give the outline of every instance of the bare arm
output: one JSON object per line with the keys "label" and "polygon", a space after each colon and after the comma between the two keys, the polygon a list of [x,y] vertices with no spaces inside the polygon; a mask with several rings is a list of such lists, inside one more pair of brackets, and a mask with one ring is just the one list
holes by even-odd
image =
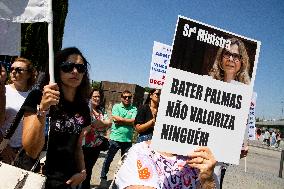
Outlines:
{"label": "bare arm", "polygon": [[[32,157],[32,158],[36,158],[38,156],[42,149],[44,145],[45,139],[44,133],[46,116],[44,115],[39,116],[34,113],[26,113],[24,118],[23,125],[23,135],[22,139],[23,147],[28,155]],[[40,109],[45,111],[49,109],[51,105],[55,105],[58,104],[59,100],[60,93],[57,84],[53,83],[55,84],[50,84],[45,86],[43,92],[42,98],[40,104]]]}
{"label": "bare arm", "polygon": [[108,120],[94,120],[96,121],[92,122],[92,125],[96,126],[95,127],[95,128],[100,129],[109,128],[112,124],[112,123],[111,119],[106,119]]}
{"label": "bare arm", "polygon": [[113,119],[116,124],[121,125],[126,125],[133,126],[134,124],[135,118],[128,119],[120,117],[121,116],[112,116]]}
{"label": "bare arm", "polygon": [[45,137],[44,133],[45,125],[45,116],[38,116],[35,114],[25,114],[23,124],[23,135],[22,139],[23,147],[28,155],[33,158],[37,158],[43,147],[45,142]]}
{"label": "bare arm", "polygon": [[139,133],[143,132],[152,127],[154,127],[155,123],[155,119],[154,118],[145,123],[141,124],[136,124],[135,127],[136,131]]}

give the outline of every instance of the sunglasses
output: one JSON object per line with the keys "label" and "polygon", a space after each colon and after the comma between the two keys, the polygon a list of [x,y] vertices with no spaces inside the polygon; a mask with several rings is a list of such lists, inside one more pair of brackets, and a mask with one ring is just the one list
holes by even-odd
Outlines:
{"label": "sunglasses", "polygon": [[241,55],[236,53],[232,53],[226,50],[224,50],[223,55],[224,58],[229,59],[232,55],[233,60],[236,61],[240,61],[242,57]]}
{"label": "sunglasses", "polygon": [[131,99],[133,97],[131,96],[122,96],[123,99]]}
{"label": "sunglasses", "polygon": [[15,72],[20,74],[24,72],[25,71],[31,71],[28,69],[24,69],[20,67],[11,67],[10,70],[10,72],[15,71]]}
{"label": "sunglasses", "polygon": [[152,93],[154,94],[158,97],[162,94],[160,93]]}
{"label": "sunglasses", "polygon": [[68,73],[72,72],[74,69],[75,67],[78,72],[79,73],[85,73],[86,71],[86,66],[83,64],[78,64],[71,62],[63,62],[60,66],[60,68],[63,72]]}

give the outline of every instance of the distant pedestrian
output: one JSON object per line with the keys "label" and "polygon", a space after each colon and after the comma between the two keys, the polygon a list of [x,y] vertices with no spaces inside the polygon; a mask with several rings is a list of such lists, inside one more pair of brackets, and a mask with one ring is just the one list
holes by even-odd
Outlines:
{"label": "distant pedestrian", "polygon": [[261,135],[261,133],[262,133],[260,128],[257,128],[256,135],[257,136],[257,140],[259,140]]}
{"label": "distant pedestrian", "polygon": [[267,128],[264,134],[264,141],[263,142],[268,146],[270,146],[270,134],[268,129]]}
{"label": "distant pedestrian", "polygon": [[277,132],[276,137],[276,143],[275,147],[278,148],[280,146],[281,138],[281,133],[279,132]]}
{"label": "distant pedestrian", "polygon": [[276,143],[276,133],[273,129],[273,131],[271,135],[271,146],[274,147]]}

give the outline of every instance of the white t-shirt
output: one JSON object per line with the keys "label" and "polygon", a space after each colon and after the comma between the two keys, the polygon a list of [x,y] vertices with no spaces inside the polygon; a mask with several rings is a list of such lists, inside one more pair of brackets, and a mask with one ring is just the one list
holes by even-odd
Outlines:
{"label": "white t-shirt", "polygon": [[181,189],[197,188],[200,184],[198,176],[199,172],[198,169],[192,168],[187,165],[185,156],[176,156],[168,157],[161,154],[152,150],[147,143],[143,142],[134,145],[129,151],[125,160],[119,170],[115,182],[119,189],[123,189],[126,187],[133,185],[140,185],[152,187],[159,189],[172,189],[176,188]]}
{"label": "white t-shirt", "polygon": [[[24,92],[17,91],[17,90],[13,88],[9,85],[6,85],[6,106],[5,119],[3,127],[1,129],[2,134],[4,134],[7,129],[11,126],[12,121],[13,121],[15,116],[20,109],[23,103],[28,95],[30,91]],[[21,147],[22,145],[22,132],[23,124],[22,120],[21,120],[14,134],[11,138],[9,143],[11,147]]]}

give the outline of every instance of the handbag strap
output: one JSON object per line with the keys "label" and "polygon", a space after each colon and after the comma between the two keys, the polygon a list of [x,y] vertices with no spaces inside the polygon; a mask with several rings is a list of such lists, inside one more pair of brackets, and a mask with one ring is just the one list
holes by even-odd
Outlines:
{"label": "handbag strap", "polygon": [[10,139],[13,135],[18,127],[20,122],[22,119],[26,109],[27,109],[33,100],[34,96],[34,94],[41,92],[39,89],[33,89],[28,95],[21,107],[19,111],[18,111],[10,125],[10,127],[5,131],[2,142],[0,144],[0,153],[2,152],[4,148],[6,148],[7,145]]}
{"label": "handbag strap", "polygon": [[9,129],[6,130],[1,143],[0,144],[0,153],[2,152],[4,148],[6,148],[7,145],[11,137],[12,137],[16,130],[26,110],[29,109],[31,104],[33,104],[34,100],[34,97],[38,95],[36,94],[40,94],[43,92],[41,92],[48,77],[47,76],[45,72],[39,72],[37,80],[32,89],[26,98],[20,109],[17,113],[12,122],[9,128]]}
{"label": "handbag strap", "polygon": [[[0,144],[0,153],[5,149],[9,142],[11,137],[12,137],[15,132],[15,131],[17,128],[24,114],[24,104],[23,104],[20,109],[17,113],[12,122],[9,128],[9,129],[6,130],[4,134],[3,139]],[[26,98],[25,102],[27,100]]]}
{"label": "handbag strap", "polygon": [[47,137],[46,145],[46,149],[41,151],[38,158],[37,159],[37,160],[33,166],[30,171],[34,171],[37,168],[38,164],[45,160],[48,149],[49,140],[50,134],[50,121],[51,117],[47,116],[49,117],[46,117]]}

